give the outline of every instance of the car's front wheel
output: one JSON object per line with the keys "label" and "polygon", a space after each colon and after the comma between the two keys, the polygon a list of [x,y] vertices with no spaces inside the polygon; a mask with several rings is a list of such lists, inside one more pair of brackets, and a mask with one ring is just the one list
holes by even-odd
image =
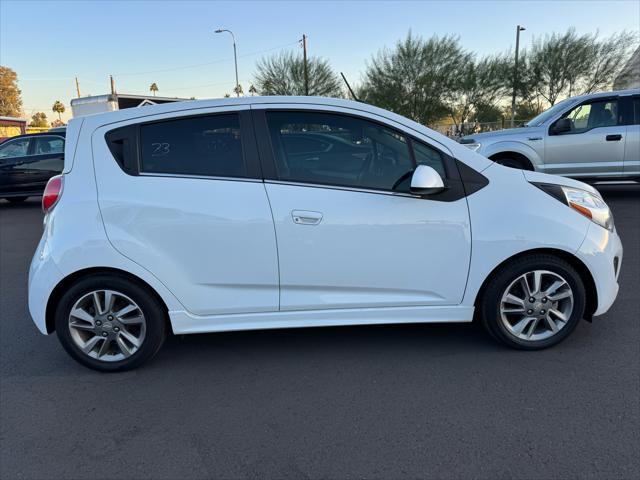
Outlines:
{"label": "car's front wheel", "polygon": [[498,340],[514,348],[531,350],[549,347],[558,343],[568,336],[578,323],[584,314],[586,297],[584,284],[580,276],[572,266],[562,259],[551,255],[541,254],[517,259],[503,267],[492,276],[487,285],[478,306],[480,318],[486,329]]}
{"label": "car's front wheel", "polygon": [[159,349],[165,338],[167,329],[164,309],[158,300],[139,284],[121,276],[100,274],[82,279],[70,287],[60,300],[55,313],[55,324],[58,337],[66,351],[76,360],[87,367],[101,371],[122,371],[134,368],[151,358]]}

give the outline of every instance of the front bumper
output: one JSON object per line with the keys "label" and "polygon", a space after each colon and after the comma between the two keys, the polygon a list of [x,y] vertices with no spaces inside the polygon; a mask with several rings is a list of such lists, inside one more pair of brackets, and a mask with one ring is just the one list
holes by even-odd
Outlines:
{"label": "front bumper", "polygon": [[622,243],[616,231],[612,232],[593,223],[589,227],[585,240],[576,254],[588,268],[594,281],[597,293],[597,307],[594,316],[601,315],[607,312],[615,300],[619,289],[618,281],[617,281],[622,262],[623,250]]}

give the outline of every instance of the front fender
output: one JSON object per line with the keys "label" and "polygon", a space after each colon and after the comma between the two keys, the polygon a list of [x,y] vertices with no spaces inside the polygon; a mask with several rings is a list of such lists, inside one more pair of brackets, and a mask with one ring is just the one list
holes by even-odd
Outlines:
{"label": "front fender", "polygon": [[480,153],[488,158],[496,154],[506,152],[513,152],[518,153],[526,157],[537,170],[543,163],[542,159],[539,155],[533,148],[525,143],[514,141],[502,141],[490,144],[482,147],[478,153]]}

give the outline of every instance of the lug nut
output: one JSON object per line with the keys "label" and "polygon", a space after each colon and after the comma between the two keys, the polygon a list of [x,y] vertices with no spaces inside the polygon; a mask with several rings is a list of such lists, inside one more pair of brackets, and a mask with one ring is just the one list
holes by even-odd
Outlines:
{"label": "lug nut", "polygon": [[540,310],[540,314],[545,314],[545,310]]}
{"label": "lug nut", "polygon": [[117,332],[119,332],[120,328],[119,330],[119,327],[114,327],[114,331]]}
{"label": "lug nut", "polygon": [[533,303],[535,300],[535,298],[534,297],[530,297],[529,300],[529,302]]}
{"label": "lug nut", "polygon": [[111,320],[109,321],[113,320],[113,316],[111,315],[110,314],[107,318],[109,319],[107,320]]}
{"label": "lug nut", "polygon": [[528,314],[532,314],[534,312],[532,311],[534,310],[531,309],[527,310],[527,312]]}
{"label": "lug nut", "polygon": [[545,303],[547,302],[547,298],[545,296],[543,299],[542,297],[542,302]]}
{"label": "lug nut", "polygon": [[98,320],[97,319],[95,323],[97,326],[101,326],[102,325],[102,321]]}
{"label": "lug nut", "polygon": [[102,335],[103,337],[107,337],[108,335],[108,333],[107,332],[103,332]]}

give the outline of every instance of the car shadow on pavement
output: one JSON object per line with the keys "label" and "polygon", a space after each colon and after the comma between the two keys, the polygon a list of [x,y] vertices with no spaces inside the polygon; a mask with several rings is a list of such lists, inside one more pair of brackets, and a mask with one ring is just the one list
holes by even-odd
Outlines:
{"label": "car shadow on pavement", "polygon": [[275,357],[287,357],[292,360],[304,362],[304,358],[322,356],[339,356],[367,358],[403,355],[410,357],[414,355],[434,357],[473,352],[482,353],[506,350],[489,337],[480,326],[475,324],[420,324],[319,327],[228,332],[192,335],[177,335],[169,337],[154,363],[170,362],[174,365],[183,361],[188,365],[193,360],[207,362],[206,357],[219,362],[226,352],[233,356],[247,354],[255,361],[263,362]]}

